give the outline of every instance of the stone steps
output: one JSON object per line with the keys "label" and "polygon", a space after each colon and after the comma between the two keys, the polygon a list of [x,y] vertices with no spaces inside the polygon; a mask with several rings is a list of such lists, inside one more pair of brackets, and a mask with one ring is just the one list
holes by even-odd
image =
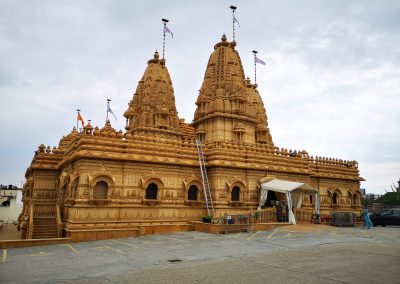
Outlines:
{"label": "stone steps", "polygon": [[35,218],[34,219],[34,227],[32,239],[52,238],[58,238],[58,231],[57,222],[55,217],[37,217]]}

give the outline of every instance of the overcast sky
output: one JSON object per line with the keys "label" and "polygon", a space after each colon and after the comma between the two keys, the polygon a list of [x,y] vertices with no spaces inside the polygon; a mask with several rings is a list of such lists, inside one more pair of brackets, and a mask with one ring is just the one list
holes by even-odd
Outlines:
{"label": "overcast sky", "polygon": [[179,116],[188,122],[192,121],[197,97],[209,56],[224,32],[232,40],[230,4],[238,6],[236,16],[240,23],[236,36],[237,46],[247,76],[254,77],[252,50],[257,49],[266,66],[258,66],[257,81],[267,112],[271,133],[276,146],[299,150],[305,149],[312,155],[359,161],[360,174],[368,181],[361,183],[369,193],[384,193],[400,176],[400,1],[218,1],[212,0],[190,1],[12,1],[0,0],[0,96],[1,102],[0,183],[21,185],[26,170],[39,144],[53,146],[76,125],[76,109],[80,108],[85,118],[92,120],[92,125],[103,126],[105,121],[106,99],[112,99],[111,106],[119,121],[112,121],[114,128],[125,130],[123,114],[154,51],[162,49],[162,17],[170,19],[169,27],[174,34],[174,38],[167,36],[166,60],[173,83]]}

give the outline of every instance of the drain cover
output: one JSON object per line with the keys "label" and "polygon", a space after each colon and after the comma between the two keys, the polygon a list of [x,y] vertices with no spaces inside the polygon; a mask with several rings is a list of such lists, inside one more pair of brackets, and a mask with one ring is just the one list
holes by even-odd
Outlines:
{"label": "drain cover", "polygon": [[168,260],[168,262],[180,262],[183,260],[179,259],[172,259]]}

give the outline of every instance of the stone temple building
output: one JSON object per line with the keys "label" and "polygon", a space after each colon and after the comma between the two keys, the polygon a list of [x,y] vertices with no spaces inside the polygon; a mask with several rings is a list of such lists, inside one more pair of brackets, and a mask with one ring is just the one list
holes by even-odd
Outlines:
{"label": "stone temple building", "polygon": [[[82,240],[130,236],[135,234],[140,226],[147,230],[157,225],[158,231],[184,230],[191,220],[198,220],[207,213],[195,140],[201,140],[216,217],[228,213],[254,210],[258,207],[260,195],[260,185],[264,180],[273,178],[306,183],[319,190],[319,200],[322,213],[337,209],[344,211],[357,211],[360,207],[360,178],[357,162],[323,157],[313,157],[305,151],[293,151],[277,147],[273,142],[264,105],[256,85],[246,79],[241,60],[235,42],[229,42],[225,36],[214,47],[205,70],[204,80],[198,94],[193,122],[188,124],[178,117],[172,82],[164,59],[160,59],[157,51],[150,60],[124,115],[126,119],[126,132],[115,130],[108,120],[103,127],[93,127],[89,122],[80,133],[75,128],[60,140],[58,147],[40,145],[25,175],[26,179],[23,189],[23,211],[20,216],[19,223],[23,238],[37,238],[66,236],[76,240]],[[302,208],[311,208],[315,202],[311,196],[304,194]],[[279,201],[285,197],[277,194],[268,197]]]}

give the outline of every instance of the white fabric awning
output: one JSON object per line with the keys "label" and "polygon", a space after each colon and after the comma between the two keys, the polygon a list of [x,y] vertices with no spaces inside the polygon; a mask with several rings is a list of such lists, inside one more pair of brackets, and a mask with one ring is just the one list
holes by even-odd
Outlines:
{"label": "white fabric awning", "polygon": [[276,179],[275,179],[268,182],[262,184],[261,187],[263,189],[279,192],[284,193],[286,193],[294,191],[294,190],[302,192],[307,192],[311,194],[315,194],[318,193],[318,190],[305,183],[294,182]]}

